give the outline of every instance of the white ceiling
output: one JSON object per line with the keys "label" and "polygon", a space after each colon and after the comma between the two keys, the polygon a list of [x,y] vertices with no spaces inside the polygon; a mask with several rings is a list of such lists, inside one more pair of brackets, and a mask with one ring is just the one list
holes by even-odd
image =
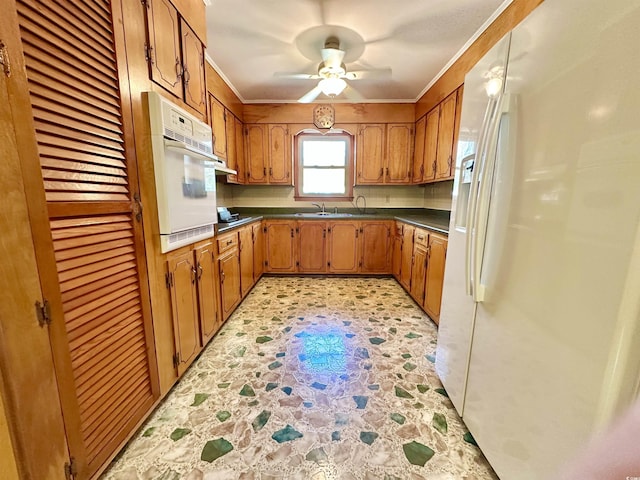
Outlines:
{"label": "white ceiling", "polygon": [[[320,52],[327,37],[333,34],[340,39],[347,71],[390,68],[391,74],[379,78],[354,80],[349,83],[369,102],[415,102],[445,68],[510,1],[500,0],[210,0],[211,5],[207,6],[208,54],[216,69],[228,82],[244,103],[277,102],[294,102],[317,84],[318,80],[306,79],[287,79],[275,77],[274,72],[315,73],[321,60]],[[322,93],[316,101],[330,101]],[[339,97],[332,101],[347,101]]]}

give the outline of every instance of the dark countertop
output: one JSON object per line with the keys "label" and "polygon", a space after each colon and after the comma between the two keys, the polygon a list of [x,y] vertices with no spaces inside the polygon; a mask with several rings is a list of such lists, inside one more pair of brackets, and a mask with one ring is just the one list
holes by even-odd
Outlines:
{"label": "dark countertop", "polygon": [[271,219],[314,220],[313,219],[329,221],[352,220],[390,220],[397,220],[448,235],[450,211],[445,211],[419,208],[415,209],[367,209],[366,213],[360,213],[354,209],[341,209],[340,213],[349,213],[349,216],[339,216],[313,217],[296,215],[296,213],[313,213],[318,211],[316,210],[285,208],[260,208],[247,207],[231,209],[240,215],[240,220],[227,224],[221,223],[217,224],[217,233],[223,233],[264,218]]}

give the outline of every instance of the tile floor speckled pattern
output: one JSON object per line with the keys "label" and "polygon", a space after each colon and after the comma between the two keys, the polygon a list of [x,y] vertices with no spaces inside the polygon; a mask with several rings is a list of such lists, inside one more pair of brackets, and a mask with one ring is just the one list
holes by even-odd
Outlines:
{"label": "tile floor speckled pattern", "polygon": [[261,280],[181,380],[103,476],[104,480],[160,479],[164,480],[299,479],[327,480],[338,479],[498,479],[461,422],[433,369],[437,328],[392,278],[266,277]]}

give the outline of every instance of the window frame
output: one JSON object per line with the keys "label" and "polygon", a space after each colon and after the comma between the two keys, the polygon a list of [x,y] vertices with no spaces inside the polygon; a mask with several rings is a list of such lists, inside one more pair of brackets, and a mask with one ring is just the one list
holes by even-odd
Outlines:
{"label": "window frame", "polygon": [[[306,130],[299,133],[294,136],[294,153],[295,187],[294,200],[299,201],[353,201],[354,167],[354,136],[348,132],[343,130],[338,131],[334,130],[326,133]],[[344,138],[347,142],[345,173],[345,194],[319,194],[315,193],[311,194],[305,194],[302,190],[302,175],[303,171],[301,150],[303,140],[311,138],[326,138],[329,137]]]}

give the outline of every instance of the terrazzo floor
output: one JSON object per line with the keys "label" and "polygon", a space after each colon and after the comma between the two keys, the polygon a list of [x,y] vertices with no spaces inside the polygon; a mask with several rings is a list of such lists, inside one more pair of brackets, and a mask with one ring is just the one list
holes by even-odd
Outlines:
{"label": "terrazzo floor", "polygon": [[157,480],[306,479],[318,480],[349,479],[429,479],[446,480],[497,479],[451,404],[434,370],[436,335],[435,325],[392,278],[264,277],[258,284],[107,471],[102,480]]}

